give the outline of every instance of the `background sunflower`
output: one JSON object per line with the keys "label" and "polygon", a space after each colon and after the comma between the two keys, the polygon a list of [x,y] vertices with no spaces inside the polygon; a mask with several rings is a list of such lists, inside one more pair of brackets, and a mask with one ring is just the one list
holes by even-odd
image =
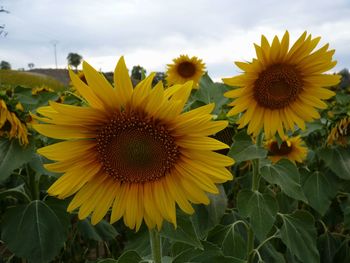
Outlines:
{"label": "background sunflower", "polygon": [[240,129],[248,125],[248,133],[255,136],[263,129],[267,137],[272,137],[277,131],[282,138],[285,130],[294,130],[296,126],[305,130],[305,121],[311,121],[320,117],[317,108],[324,109],[328,105],[322,101],[336,94],[325,87],[338,84],[341,76],[323,74],[335,66],[337,62],[332,60],[334,50],[328,50],[328,43],[318,50],[314,50],[320,41],[320,37],[313,38],[305,32],[300,37],[289,49],[289,34],[287,30],[281,40],[275,35],[271,46],[263,34],[260,45],[254,44],[257,56],[250,63],[240,62],[234,63],[243,70],[243,74],[230,78],[223,78],[224,83],[233,86],[240,86],[224,94],[229,98],[234,98],[233,102],[228,105],[233,106],[228,115],[242,114],[238,122]]}
{"label": "background sunflower", "polygon": [[176,84],[183,84],[191,80],[193,81],[193,88],[198,88],[198,84],[201,77],[205,72],[205,65],[201,60],[194,56],[190,58],[188,55],[180,55],[180,57],[173,59],[174,64],[168,64],[166,74],[167,75],[166,80],[169,86]]}
{"label": "background sunflower", "polygon": [[278,162],[280,159],[284,158],[288,159],[293,162],[297,162],[301,163],[306,159],[307,153],[307,148],[304,143],[300,137],[301,136],[298,136],[294,137],[289,137],[291,138],[286,137],[279,143],[276,139],[272,139],[268,140],[265,144],[265,147],[268,151],[268,158],[274,163]]}

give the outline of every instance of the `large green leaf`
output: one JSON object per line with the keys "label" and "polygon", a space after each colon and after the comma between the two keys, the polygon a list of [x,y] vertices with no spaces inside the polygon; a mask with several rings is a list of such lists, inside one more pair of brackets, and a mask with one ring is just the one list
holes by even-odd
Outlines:
{"label": "large green leaf", "polygon": [[324,173],[317,171],[311,173],[304,169],[301,169],[301,176],[305,178],[304,182],[303,187],[304,192],[311,206],[312,207],[323,216],[326,212],[328,208],[331,203],[331,199],[336,195],[337,191],[337,187],[332,180],[326,177]]}
{"label": "large green leaf", "polygon": [[18,206],[10,209],[5,213],[2,228],[1,238],[7,246],[16,256],[25,258],[30,262],[36,263],[49,262],[58,254],[66,239],[65,230],[60,221],[52,209],[49,208],[43,201],[36,200],[25,206]]}
{"label": "large green leaf", "polygon": [[233,257],[228,256],[224,256],[220,248],[217,246],[209,242],[205,241],[203,241],[203,249],[196,249],[190,248],[186,250],[179,254],[174,258],[173,263],[185,263],[183,262],[190,263],[211,263],[215,262],[226,263],[242,263],[246,262],[246,261]]}
{"label": "large green leaf", "polygon": [[261,249],[259,251],[264,262],[269,263],[284,263],[286,262],[283,254],[276,250],[276,249],[272,244],[268,242],[269,243],[265,243]]}
{"label": "large green leaf", "polygon": [[202,249],[203,248],[198,236],[191,218],[189,216],[182,213],[178,213],[177,218],[177,226],[176,230],[172,224],[168,222],[164,222],[164,224],[160,233],[160,235],[174,241],[182,242],[190,245],[194,247]]}
{"label": "large green leaf", "polygon": [[24,147],[19,144],[18,140],[14,139],[10,140],[2,138],[0,138],[0,182],[6,180],[11,174],[14,170],[18,168],[25,163],[30,161],[34,154],[34,148],[32,143]]}
{"label": "large green leaf", "polygon": [[249,217],[254,232],[260,241],[264,240],[267,234],[271,229],[275,221],[276,216],[278,209],[278,205],[276,199],[268,194],[263,194],[257,191],[245,190],[239,191],[237,198],[237,206],[239,211],[242,216]]}
{"label": "large green leaf", "polygon": [[340,247],[341,243],[341,241],[333,236],[332,234],[327,231],[318,237],[317,244],[320,255],[321,261],[323,263],[334,262],[333,260],[338,248]]}
{"label": "large green leaf", "polygon": [[201,239],[205,238],[209,230],[216,226],[220,221],[222,217],[225,213],[227,206],[227,197],[224,189],[222,185],[218,185],[219,194],[208,194],[210,201],[210,205],[199,205],[195,206],[195,212],[192,216],[192,221]]}
{"label": "large green leaf", "polygon": [[307,202],[307,200],[302,190],[300,183],[300,175],[297,168],[293,163],[285,159],[283,159],[275,164],[268,164],[261,168],[261,173],[264,179],[271,184],[275,184],[279,185],[284,193],[291,197],[295,199],[300,200]]}
{"label": "large green leaf", "polygon": [[[147,227],[143,224],[140,229],[140,230],[136,232],[132,231],[126,231],[126,237],[127,241],[124,248],[126,250],[133,250],[137,252],[140,256],[145,257],[151,254],[150,242],[149,231]],[[120,224],[124,224],[121,221]],[[163,244],[164,246],[164,241]]]}
{"label": "large green leaf", "polygon": [[241,133],[236,134],[233,139],[233,144],[228,154],[231,157],[237,162],[239,162],[256,159],[263,158],[267,157],[267,150],[261,147],[259,147],[255,144],[253,144],[251,137],[244,132],[239,132]]}
{"label": "large green leaf", "polygon": [[314,225],[314,219],[310,213],[303,211],[297,211],[292,214],[280,214],[283,220],[283,224],[280,230],[281,240],[296,257],[301,261],[307,263],[319,263],[320,259],[318,251],[316,245],[316,239],[317,235],[315,226]]}
{"label": "large green leaf", "polygon": [[117,260],[113,259],[106,259],[100,260],[96,263],[138,263],[142,261],[142,259],[139,254],[135,251],[129,250],[130,251],[125,251]]}
{"label": "large green leaf", "polygon": [[97,241],[108,241],[114,239],[117,235],[118,234],[114,227],[106,221],[105,220],[101,220],[98,224],[94,225],[91,224],[89,219],[85,219],[83,220],[78,222],[78,228],[82,235],[87,238],[90,239]]}
{"label": "large green leaf", "polygon": [[209,74],[205,74],[201,77],[199,85],[201,87],[198,89],[194,95],[194,99],[204,103],[204,104],[215,103],[215,108],[213,112],[215,114],[219,114],[223,106],[227,104],[228,100],[228,98],[224,97],[223,94],[230,89],[229,88],[229,87],[224,84],[220,83],[214,83],[208,75]]}
{"label": "large green leaf", "polygon": [[231,256],[242,259],[246,258],[247,247],[245,239],[242,236],[237,229],[238,224],[234,223],[228,225],[217,225],[214,229],[209,232],[207,240],[217,245],[222,248],[223,254],[226,256]]}
{"label": "large green leaf", "polygon": [[323,148],[318,151],[317,152],[318,155],[335,174],[339,177],[346,180],[350,180],[350,149],[348,148],[341,147],[338,147],[334,148]]}

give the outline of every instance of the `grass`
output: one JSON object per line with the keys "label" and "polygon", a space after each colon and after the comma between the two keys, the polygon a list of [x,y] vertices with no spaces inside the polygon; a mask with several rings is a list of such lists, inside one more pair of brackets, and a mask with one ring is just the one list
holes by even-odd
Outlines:
{"label": "grass", "polygon": [[0,86],[3,87],[12,87],[21,86],[29,88],[33,88],[41,86],[46,86],[56,90],[62,89],[64,86],[62,83],[55,79],[50,77],[38,74],[26,72],[10,70],[0,70]]}

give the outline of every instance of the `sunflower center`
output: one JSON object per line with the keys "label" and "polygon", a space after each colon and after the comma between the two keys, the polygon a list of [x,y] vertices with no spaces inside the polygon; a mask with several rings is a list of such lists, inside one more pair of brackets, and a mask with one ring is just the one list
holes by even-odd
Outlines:
{"label": "sunflower center", "polygon": [[283,141],[279,147],[277,142],[272,142],[269,150],[271,154],[276,156],[281,156],[289,154],[291,151],[292,153],[292,146],[288,146],[287,142]]}
{"label": "sunflower center", "polygon": [[302,88],[302,79],[300,75],[297,70],[293,66],[289,65],[273,65],[268,68],[260,74],[258,78],[254,84],[254,97],[260,106],[271,109],[278,109],[283,108],[287,106],[296,100]]}
{"label": "sunflower center", "polygon": [[196,71],[196,67],[193,63],[189,62],[185,61],[187,62],[183,62],[178,65],[177,70],[178,73],[181,77],[186,78],[192,77],[195,73]]}
{"label": "sunflower center", "polygon": [[99,159],[105,172],[113,178],[122,182],[137,183],[143,183],[157,180],[169,173],[178,159],[180,152],[174,138],[170,134],[165,126],[154,121],[138,115],[134,113],[129,114],[123,113],[119,113],[114,116],[109,123],[104,126],[99,132],[97,138],[97,147]]}

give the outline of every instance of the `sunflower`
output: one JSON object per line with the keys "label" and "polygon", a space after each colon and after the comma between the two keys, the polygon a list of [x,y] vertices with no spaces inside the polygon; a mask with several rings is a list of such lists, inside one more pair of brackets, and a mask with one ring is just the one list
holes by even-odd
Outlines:
{"label": "sunflower", "polygon": [[201,60],[194,56],[190,58],[188,55],[180,55],[180,57],[173,59],[173,64],[167,64],[166,80],[169,86],[176,84],[183,84],[191,80],[193,81],[193,88],[198,89],[198,84],[201,77],[205,72],[205,65]]}
{"label": "sunflower", "polygon": [[32,91],[32,95],[37,95],[41,93],[49,92],[53,92],[55,91],[51,88],[46,86],[47,85],[41,85],[43,86],[33,88]]}
{"label": "sunflower", "polygon": [[331,129],[326,142],[328,146],[334,144],[338,144],[342,146],[347,146],[348,144],[349,137],[350,133],[350,117],[346,117],[342,119]]}
{"label": "sunflower", "polygon": [[75,195],[68,207],[69,212],[79,208],[78,217],[82,220],[92,213],[91,220],[93,224],[99,223],[111,207],[110,223],[122,219],[130,229],[139,229],[143,219],[150,230],[156,226],[160,229],[164,219],[176,225],[176,204],[185,212],[189,214],[194,212],[191,203],[209,204],[209,200],[205,192],[218,193],[216,185],[232,179],[232,173],[225,167],[233,164],[233,159],[212,151],[228,148],[228,146],[208,136],[218,132],[227,126],[227,121],[213,121],[210,113],[214,108],[213,104],[206,105],[184,113],[181,112],[191,92],[192,82],[173,86],[165,90],[161,81],[152,89],[153,73],[133,88],[123,57],[117,63],[114,75],[115,89],[111,86],[107,80],[87,63],[82,63],[88,86],[77,75],[70,71],[70,76],[76,88],[89,104],[85,107],[60,104],[53,102],[48,106],[39,108],[38,112],[44,117],[37,117],[43,124],[33,125],[36,130],[46,136],[64,141],[39,149],[39,153],[56,162],[45,165],[48,170],[65,173],[48,190],[48,194],[64,198]]}
{"label": "sunflower", "polygon": [[248,134],[258,135],[262,128],[269,139],[278,132],[281,138],[284,134],[284,130],[294,130],[296,126],[305,130],[305,123],[321,117],[316,108],[324,109],[328,105],[321,100],[331,98],[335,93],[324,87],[335,85],[340,81],[340,75],[328,75],[323,73],[331,69],[336,65],[336,61],[331,61],[335,50],[328,50],[329,43],[315,51],[321,37],[313,38],[305,32],[300,37],[290,49],[289,46],[289,34],[287,30],[280,42],[276,35],[271,45],[263,35],[261,41],[261,46],[255,44],[257,59],[253,59],[251,63],[239,62],[234,63],[244,71],[243,74],[230,78],[223,78],[225,84],[241,87],[224,93],[227,98],[236,98],[229,106],[233,106],[228,115],[242,114],[238,122],[240,129],[248,125]]}
{"label": "sunflower", "polygon": [[[28,131],[25,123],[22,123],[15,113],[9,110],[5,102],[5,101],[0,99],[0,136],[2,137],[6,137],[10,139],[15,138],[17,138],[22,145],[26,145],[29,143],[28,138]],[[20,107],[18,105],[20,104],[23,109],[23,107],[20,103],[16,105],[16,108]]]}
{"label": "sunflower", "polygon": [[300,137],[301,136],[291,137],[289,138],[285,136],[284,137],[280,145],[276,139],[272,139],[268,140],[265,144],[265,147],[268,151],[268,158],[274,163],[278,162],[280,159],[284,158],[288,159],[293,162],[297,162],[301,163],[306,159],[307,153],[307,147],[304,146],[304,143]]}

